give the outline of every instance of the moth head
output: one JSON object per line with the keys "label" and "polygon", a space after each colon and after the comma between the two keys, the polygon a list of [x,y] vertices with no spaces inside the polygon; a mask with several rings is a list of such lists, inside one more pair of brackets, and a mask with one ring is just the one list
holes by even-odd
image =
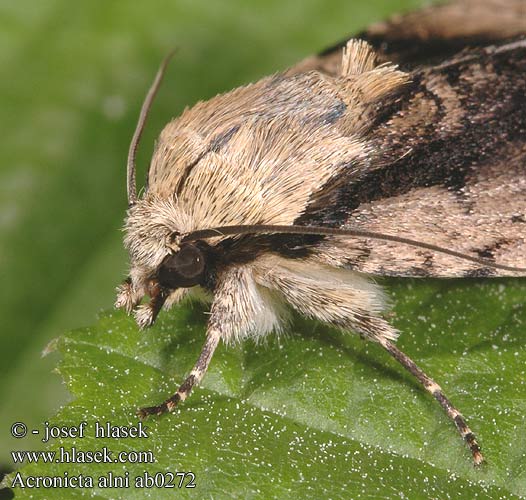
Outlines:
{"label": "moth head", "polygon": [[[207,244],[195,243],[183,243],[178,251],[168,254],[157,268],[148,273],[137,267],[133,268],[128,278],[117,289],[116,307],[125,308],[129,314],[133,311],[136,321],[141,328],[149,326],[153,323],[164,304],[171,296],[186,289],[205,284],[211,265],[211,253]],[[148,302],[141,304],[142,300],[147,294],[150,298]]]}
{"label": "moth head", "polygon": [[[130,256],[130,264],[129,277],[117,290],[116,306],[124,309],[129,313],[133,311],[140,326],[148,326],[152,324],[162,306],[174,291],[204,284],[211,271],[215,253],[214,247],[203,241],[182,241],[182,228],[184,224],[184,218],[178,209],[175,201],[155,199],[148,196],[139,200],[129,209],[124,228],[126,233],[124,242]],[[148,303],[139,305],[147,294],[151,298]]]}

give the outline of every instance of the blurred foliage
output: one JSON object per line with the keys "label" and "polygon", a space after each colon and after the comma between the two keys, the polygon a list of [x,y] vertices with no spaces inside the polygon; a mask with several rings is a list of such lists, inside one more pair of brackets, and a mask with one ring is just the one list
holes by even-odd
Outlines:
{"label": "blurred foliage", "polygon": [[[39,1],[1,2],[0,7],[0,35],[2,154],[0,161],[0,296],[2,360],[0,463],[10,467],[9,449],[37,447],[38,441],[11,439],[5,431],[16,420],[35,427],[69,398],[58,377],[50,374],[57,358],[39,358],[48,340],[69,329],[93,323],[97,309],[112,306],[114,287],[126,273],[126,257],[122,249],[120,228],[125,209],[125,157],[140,105],[160,60],[174,45],[179,49],[151,115],[139,155],[143,179],[154,138],[165,123],[187,105],[282,68],[387,15],[419,5],[418,0],[357,2],[308,0],[302,2],[153,0],[148,3]],[[287,340],[284,348],[245,346],[219,352],[204,385],[175,417],[152,423],[156,447],[167,448],[160,455],[175,466],[194,464],[168,452],[179,425],[189,429],[200,407],[214,415],[208,423],[199,421],[200,432],[189,441],[200,453],[194,469],[219,484],[225,465],[213,452],[224,436],[209,440],[218,416],[233,410],[230,425],[239,424],[248,433],[254,422],[291,426],[306,443],[300,454],[335,439],[339,450],[335,474],[357,474],[356,487],[371,487],[377,461],[381,461],[385,486],[403,474],[421,488],[424,474],[444,497],[456,492],[448,468],[463,478],[456,484],[464,493],[494,482],[506,491],[490,488],[486,495],[525,492],[525,442],[518,430],[524,428],[524,341],[518,335],[525,314],[518,308],[525,289],[518,281],[495,283],[393,283],[403,346],[447,388],[480,435],[491,465],[482,472],[471,470],[467,452],[436,404],[394,369],[382,368],[389,363],[375,348],[308,323],[300,324],[307,337]],[[73,422],[82,412],[92,418],[110,414],[108,394],[119,389],[129,395],[128,402],[118,399],[115,421],[130,419],[133,406],[157,400],[173,387],[172,371],[179,380],[194,361],[202,335],[199,326],[188,336],[194,314],[185,309],[163,319],[163,326],[142,336],[121,317],[103,319],[98,326],[63,337],[59,344],[65,356],[60,369],[80,399],[56,417]],[[87,382],[72,370],[85,356],[87,367],[109,367],[103,350],[91,360],[89,348],[84,354],[76,340],[92,335],[101,346],[109,328],[118,330],[132,370],[128,379],[119,372],[101,381],[92,375],[84,393],[80,387]],[[256,460],[284,459],[274,449],[286,450],[269,436],[258,435],[269,449]],[[257,488],[271,481],[250,458],[241,473],[251,470]],[[333,469],[319,462],[309,477],[328,486],[320,476]],[[131,349],[141,345],[149,362],[137,367]],[[388,472],[390,460],[403,460],[402,473]],[[341,457],[346,451],[360,457],[350,463]],[[292,461],[284,485],[293,484]],[[88,410],[96,396],[101,410]],[[245,423],[240,417],[247,412],[252,415]],[[235,490],[241,495],[249,482]],[[261,490],[277,495],[281,490]]]}

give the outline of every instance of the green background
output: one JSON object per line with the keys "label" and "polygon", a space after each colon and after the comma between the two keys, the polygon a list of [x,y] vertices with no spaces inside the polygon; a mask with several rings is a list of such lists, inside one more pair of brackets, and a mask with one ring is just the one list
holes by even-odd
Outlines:
{"label": "green background", "polygon": [[[164,124],[188,105],[280,69],[392,13],[418,5],[417,1],[392,2],[308,1],[211,2],[207,1],[83,2],[53,1],[0,3],[1,126],[0,191],[1,361],[0,462],[5,470],[11,468],[9,450],[22,445],[8,435],[13,421],[23,421],[31,428],[52,414],[70,397],[58,376],[51,373],[58,357],[39,357],[47,342],[70,329],[95,323],[98,310],[112,308],[115,286],[126,274],[126,256],[122,248],[122,221],[125,209],[125,164],[128,145],[144,94],[162,57],[174,46],[179,49],[153,110],[138,157],[142,180],[154,139]],[[524,372],[514,368],[506,380],[506,368],[525,358],[519,330],[523,313],[524,281],[509,282],[487,283],[392,282],[399,327],[404,328],[403,345],[442,382],[452,372],[450,390],[458,393],[466,414],[475,413],[478,427],[486,431],[486,440],[497,442],[498,466],[482,477],[469,470],[469,458],[459,441],[451,451],[455,464],[469,480],[509,486],[511,492],[525,492],[524,443],[519,431],[524,428]],[[455,432],[439,410],[404,377],[407,389],[399,383],[390,387],[424,403],[425,421],[439,429],[440,438],[430,459],[444,470],[450,462],[443,443],[457,443]],[[386,448],[425,461],[430,449],[413,454],[423,436],[422,422],[413,429],[402,425]],[[382,441],[376,421],[388,420],[390,403],[385,401],[385,415],[358,422],[365,434],[355,429],[344,437],[379,447]],[[385,356],[376,361],[374,355],[366,358],[374,367],[359,376],[365,377],[364,392],[377,386],[381,366],[389,363]],[[503,405],[487,414],[483,398],[469,407],[468,389],[487,395],[488,388],[499,395],[493,405]],[[203,333],[197,329],[195,347],[172,372],[181,377],[190,366]],[[325,330],[302,322],[296,331],[311,331],[322,344]],[[260,357],[275,359],[275,346],[258,350]],[[295,336],[285,344],[297,354],[303,346]],[[340,350],[353,361],[353,350],[365,348],[351,340],[351,347]],[[516,449],[504,460],[504,444],[515,439]],[[236,360],[235,348],[224,366],[219,361],[215,369],[226,369]],[[388,369],[381,378],[399,380],[398,369]],[[504,352],[505,363],[491,357],[493,351]],[[463,380],[461,360],[468,365],[470,376]],[[284,387],[281,398],[299,403]],[[491,425],[500,414],[503,432]],[[22,442],[25,449],[36,445],[29,438]],[[477,373],[492,377],[489,382],[477,379]],[[405,449],[404,432],[413,436]],[[515,410],[506,408],[511,397]],[[474,352],[473,362],[463,355]],[[149,394],[157,398],[167,390]],[[330,417],[321,410],[321,421]],[[79,350],[75,363],[83,358]],[[418,417],[407,413],[406,420]]]}

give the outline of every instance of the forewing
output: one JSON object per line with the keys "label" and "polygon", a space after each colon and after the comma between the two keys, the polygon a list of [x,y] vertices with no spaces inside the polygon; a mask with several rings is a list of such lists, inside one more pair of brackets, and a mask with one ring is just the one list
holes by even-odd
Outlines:
{"label": "forewing", "polygon": [[[326,184],[312,199],[309,208],[295,223],[358,228],[415,239],[495,262],[524,268],[526,263],[526,48],[526,41],[519,39],[501,46],[464,52],[443,64],[412,73],[413,86],[395,102],[376,106],[382,110],[367,137],[373,151],[369,168],[358,175],[345,175]],[[331,251],[338,255],[339,263],[367,273],[398,276],[432,276],[441,277],[490,275],[495,276],[514,274],[417,247],[374,240],[348,240],[344,242],[334,239],[321,245],[321,250],[327,257]]]}
{"label": "forewing", "polygon": [[[526,262],[526,219],[525,215],[526,185],[525,167],[526,161],[526,150],[515,151],[515,156],[487,162],[480,166],[467,178],[465,187],[458,191],[439,186],[417,188],[407,193],[362,204],[346,220],[345,226],[387,234],[393,234],[455,250],[471,256],[487,259],[495,263],[523,267]],[[474,263],[426,249],[390,242],[368,239],[347,239],[343,241],[334,238],[322,244],[324,254],[336,253],[342,264],[362,272],[379,275],[423,277],[504,276],[517,274]]]}

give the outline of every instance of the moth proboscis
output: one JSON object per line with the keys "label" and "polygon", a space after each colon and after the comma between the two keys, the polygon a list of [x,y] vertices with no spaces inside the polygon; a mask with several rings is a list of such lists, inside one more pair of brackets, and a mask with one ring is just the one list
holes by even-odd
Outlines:
{"label": "moth proboscis", "polygon": [[[145,193],[138,199],[135,183],[135,153],[150,105],[166,66],[165,60],[146,98],[128,157],[128,202],[125,244],[132,258],[129,276],[118,289],[117,306],[133,312],[140,327],[150,326],[160,312],[202,287],[213,296],[205,343],[196,364],[177,392],[160,405],[140,409],[140,418],[173,410],[203,377],[220,340],[227,343],[249,337],[259,338],[284,326],[289,308],[376,342],[413,375],[441,405],[469,447],[476,465],[484,461],[476,437],[437,383],[395,345],[399,333],[382,315],[387,305],[382,289],[367,276],[406,276],[411,277],[526,276],[526,40],[510,15],[499,30],[488,32],[486,19],[474,0],[464,0],[448,6],[431,7],[413,14],[379,25],[292,68],[195,105],[163,128],[150,165]],[[470,38],[436,24],[442,8],[470,19]],[[501,0],[491,3],[495,15],[502,16]],[[434,47],[430,62],[425,63],[425,50],[413,50]],[[468,41],[472,47],[458,52]],[[150,302],[140,304],[146,294]]]}

